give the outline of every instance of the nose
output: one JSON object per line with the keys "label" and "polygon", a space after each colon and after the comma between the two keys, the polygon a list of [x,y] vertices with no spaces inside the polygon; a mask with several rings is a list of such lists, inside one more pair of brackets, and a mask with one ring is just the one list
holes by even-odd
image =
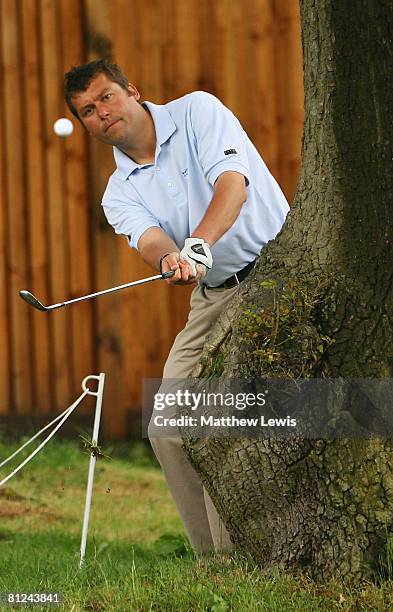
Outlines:
{"label": "nose", "polygon": [[104,103],[100,102],[96,102],[96,111],[98,115],[101,119],[105,119],[109,117],[109,111]]}

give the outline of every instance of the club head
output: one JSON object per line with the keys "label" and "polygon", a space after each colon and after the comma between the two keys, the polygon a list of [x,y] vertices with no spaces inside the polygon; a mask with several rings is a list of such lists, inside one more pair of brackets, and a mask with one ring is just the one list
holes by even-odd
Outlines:
{"label": "club head", "polygon": [[37,309],[41,311],[45,311],[50,310],[42,304],[35,296],[28,291],[22,289],[19,293],[20,297],[30,305]]}

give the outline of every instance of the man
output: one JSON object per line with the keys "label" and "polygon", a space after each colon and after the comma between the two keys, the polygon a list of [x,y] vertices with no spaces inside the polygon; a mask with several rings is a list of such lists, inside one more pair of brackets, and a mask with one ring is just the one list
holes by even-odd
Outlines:
{"label": "man", "polygon": [[[204,92],[194,92],[162,106],[148,102],[140,103],[140,95],[136,87],[129,83],[119,67],[102,59],[71,69],[65,76],[65,95],[68,106],[90,134],[102,142],[112,145],[117,169],[110,178],[102,202],[107,219],[117,233],[127,236],[130,246],[138,250],[145,261],[158,271],[175,271],[168,284],[197,284],[192,294],[190,314],[184,330],[177,336],[164,368],[163,379],[187,379],[198,360],[207,334],[250,270],[264,245],[276,236],[284,221],[288,206],[283,194],[236,118],[216,97]],[[154,427],[149,427],[149,435],[152,446],[159,461],[195,552],[232,549],[231,541],[206,491],[183,451],[181,439],[173,437],[155,437]]]}

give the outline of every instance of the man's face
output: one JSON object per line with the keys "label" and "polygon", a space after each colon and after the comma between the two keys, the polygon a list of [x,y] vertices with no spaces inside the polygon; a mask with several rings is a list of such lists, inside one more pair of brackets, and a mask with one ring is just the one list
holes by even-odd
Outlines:
{"label": "man's face", "polygon": [[140,95],[138,91],[133,85],[129,84],[128,92],[102,73],[95,77],[85,91],[73,93],[72,101],[83,124],[90,134],[105,143],[117,146],[128,146],[132,140],[133,134],[137,133],[144,119],[145,112],[138,102]]}

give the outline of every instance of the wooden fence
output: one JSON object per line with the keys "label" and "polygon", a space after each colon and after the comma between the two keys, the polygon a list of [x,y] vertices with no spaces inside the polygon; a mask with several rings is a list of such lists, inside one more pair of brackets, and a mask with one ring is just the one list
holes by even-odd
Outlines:
{"label": "wooden fence", "polygon": [[79,394],[82,377],[102,371],[106,372],[104,423],[106,436],[121,437],[127,433],[130,414],[139,410],[142,377],[158,377],[174,336],[182,327],[187,317],[189,288],[170,288],[164,283],[157,283],[47,314],[30,309],[18,296],[19,289],[26,288],[50,304],[152,274],[150,269],[127,246],[124,238],[116,237],[103,216],[99,201],[114,165],[110,148],[89,140],[79,124],[70,138],[60,139],[52,132],[55,119],[69,115],[62,98],[63,73],[72,66],[104,55],[119,63],[145,98],[160,104],[199,88],[217,95],[238,117],[291,201],[298,176],[303,115],[302,65],[298,0],[25,0],[0,0],[1,111],[0,141],[0,415],[44,415],[65,409]]}

